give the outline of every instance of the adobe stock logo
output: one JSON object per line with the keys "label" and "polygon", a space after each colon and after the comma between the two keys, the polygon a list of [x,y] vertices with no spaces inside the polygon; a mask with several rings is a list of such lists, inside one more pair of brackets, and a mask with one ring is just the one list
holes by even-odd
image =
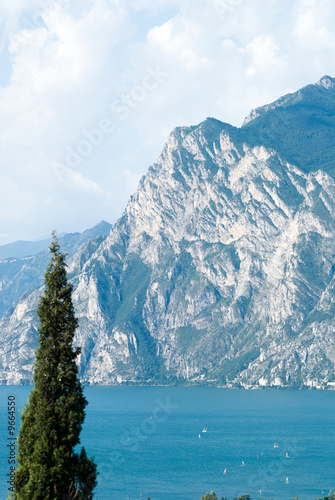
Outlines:
{"label": "adobe stock logo", "polygon": [[56,13],[60,8],[68,6],[69,0],[41,0],[39,3],[39,8],[31,17],[23,16],[21,20],[23,24],[23,29],[18,33],[14,34],[10,36],[11,43],[12,43],[17,47],[22,47],[26,45],[33,39],[35,30],[45,26],[49,19],[55,16]]}
{"label": "adobe stock logo", "polygon": [[[172,403],[167,396],[164,402],[160,399],[156,399],[154,408],[150,416],[144,419],[137,425],[132,427],[128,432],[121,436],[119,441],[120,445],[114,450],[110,451],[108,455],[106,450],[106,458],[103,464],[98,465],[98,484],[105,485],[106,483],[113,484],[114,477],[118,475],[119,484],[126,492],[127,486],[125,479],[119,476],[120,467],[122,468],[127,462],[127,451],[131,452],[135,452],[139,450],[141,443],[145,442],[151,436],[157,432],[158,427],[164,424],[167,420],[180,406]],[[84,493],[87,497],[93,492],[94,486],[94,475],[90,474],[86,479],[86,484]],[[73,493],[64,493],[61,498],[63,500],[75,500],[78,496],[77,492],[73,490]],[[107,438],[106,444],[109,442]]]}
{"label": "adobe stock logo", "polygon": [[159,85],[163,83],[168,74],[156,66],[155,68],[147,67],[145,76],[143,78],[141,84],[133,87],[129,92],[122,94],[118,99],[113,102],[112,107],[113,112],[117,115],[120,120],[126,120],[130,114],[132,109],[136,109],[139,105],[147,99],[149,93],[155,90]]}
{"label": "adobe stock logo", "polygon": [[242,4],[243,0],[214,0],[213,2],[213,6],[217,13],[220,18],[223,19],[227,13],[229,13],[233,11],[237,7]]}
{"label": "adobe stock logo", "polygon": [[131,115],[132,111],[136,109],[145,102],[151,92],[155,91],[165,80],[169,75],[158,66],[153,67],[148,66],[144,75],[140,83],[134,86],[127,91],[119,95],[117,99],[113,101],[110,107],[111,114],[102,118],[93,129],[81,129],[81,138],[76,145],[67,146],[65,153],[65,163],[53,162],[52,165],[53,170],[60,182],[64,182],[66,176],[79,167],[84,159],[91,155],[93,151],[101,145],[107,136],[109,136],[117,131],[117,123],[124,121]]}
{"label": "adobe stock logo", "polygon": [[271,459],[264,463],[262,463],[262,457],[260,457],[256,471],[250,474],[248,480],[248,485],[251,487],[256,487],[263,492],[280,479],[284,485],[285,478],[287,478],[286,482],[291,482],[291,477],[290,473],[292,464],[290,458],[296,459],[304,453],[305,449],[298,441],[296,438],[290,438],[285,440],[280,443],[282,450],[278,456]]}
{"label": "adobe stock logo", "polygon": [[[150,416],[142,420],[138,425],[134,426],[127,432],[123,434],[120,438],[119,444],[116,449],[112,450],[108,456],[108,461],[99,468],[100,479],[103,483],[108,480],[116,474],[118,474],[119,468],[127,463],[128,452],[135,453],[140,449],[141,444],[145,442],[157,432],[158,428],[164,424],[172,414],[176,412],[180,406],[171,402],[169,397],[166,397],[165,401],[158,399],[155,401],[156,405],[152,411]],[[122,486],[126,487],[125,482]]]}

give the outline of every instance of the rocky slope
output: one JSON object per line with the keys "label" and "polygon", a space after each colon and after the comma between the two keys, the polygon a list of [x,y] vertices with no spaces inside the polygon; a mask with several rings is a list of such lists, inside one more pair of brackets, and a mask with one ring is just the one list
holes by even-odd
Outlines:
{"label": "rocky slope", "polygon": [[[0,247],[0,254],[2,257],[0,260],[0,319],[7,312],[12,310],[13,307],[23,295],[42,285],[47,264],[50,260],[48,248],[51,238],[47,240],[30,245],[25,242],[18,242]],[[86,242],[98,237],[104,237],[108,235],[112,226],[104,220],[92,228],[87,230],[82,233],[69,233],[58,238],[63,250],[69,257],[73,256],[78,250],[81,245]]]}
{"label": "rocky slope", "polygon": [[[317,162],[303,169],[299,155],[299,168],[286,160],[291,148],[282,146],[279,153],[269,145],[271,133],[263,146],[257,134],[274,111],[286,107],[287,114],[300,120],[295,107],[297,96],[286,100],[255,112],[240,130],[211,118],[195,127],[177,127],[170,136],[159,159],[141,180],[137,191],[130,200],[122,217],[113,227],[108,237],[87,242],[69,259],[69,273],[73,284],[75,309],[80,320],[76,341],[83,347],[79,363],[82,380],[89,383],[111,383],[176,382],[230,384],[249,386],[301,386],[332,387],[335,383],[335,247],[335,182],[328,164],[321,170]],[[20,299],[1,319],[0,376],[2,383],[30,383],[33,356],[37,343],[36,307],[41,290],[37,288]],[[325,78],[308,91],[308,99],[300,96],[301,116],[306,116],[313,100],[318,103],[333,99],[334,81],[324,86]],[[316,113],[309,132],[312,136],[317,120],[324,121],[323,115]],[[322,156],[311,141],[309,146],[315,158]],[[301,127],[301,134],[308,135],[308,119]],[[279,123],[273,135],[273,145],[277,146]],[[329,110],[330,121],[334,119],[334,112]],[[288,121],[282,125],[286,131]]]}

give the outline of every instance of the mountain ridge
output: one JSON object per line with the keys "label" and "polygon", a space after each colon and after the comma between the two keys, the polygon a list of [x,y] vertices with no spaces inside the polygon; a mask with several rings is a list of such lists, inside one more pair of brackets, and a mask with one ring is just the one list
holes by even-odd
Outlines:
{"label": "mountain ridge", "polygon": [[[29,291],[41,286],[45,270],[49,260],[48,240],[43,240],[43,246],[33,247],[37,250],[36,254],[30,254],[32,248],[29,244],[23,248],[20,245],[18,249],[15,243],[5,247],[5,252],[13,253],[16,249],[23,257],[16,257],[12,255],[0,261],[0,319],[5,312],[19,300],[20,296]],[[90,229],[86,230],[82,233],[68,233],[58,238],[63,250],[71,257],[84,242],[108,234],[112,226],[108,222],[102,221]]]}
{"label": "mountain ridge", "polygon": [[287,95],[268,105],[258,108],[251,112],[252,119],[247,117],[241,128],[245,133],[246,140],[255,145],[260,144],[274,149],[287,161],[297,166],[306,173],[319,169],[323,170],[334,178],[335,172],[335,79],[326,75],[315,84],[304,87],[296,92]]}
{"label": "mountain ridge", "polygon": [[333,88],[335,85],[335,78],[333,78],[328,75],[324,75],[318,82],[314,84],[310,84],[295,92],[288,93],[271,103],[266,105],[261,106],[252,110],[242,123],[242,127],[262,114],[270,110],[280,107],[285,107],[293,104],[304,99],[304,94],[306,94],[307,90],[315,90],[318,86],[328,90],[329,88]]}
{"label": "mountain ridge", "polygon": [[[178,127],[172,131],[157,161],[141,179],[136,193],[132,195],[121,218],[114,224],[108,236],[84,243],[70,258],[68,264],[69,276],[74,288],[73,299],[80,326],[75,341],[83,347],[79,362],[80,376],[85,383],[97,384],[144,383],[201,383],[250,387],[313,387],[332,388],[335,384],[335,253],[332,242],[335,236],[335,182],[332,176],[315,166],[305,170],[287,161],[285,152],[259,143],[255,129],[264,125],[261,116],[240,129],[210,117],[194,127]],[[1,320],[0,379],[4,383],[30,383],[38,325],[36,307],[41,290],[36,290],[22,298]],[[330,89],[320,85],[321,93]],[[272,115],[271,110],[266,112],[268,121]]]}

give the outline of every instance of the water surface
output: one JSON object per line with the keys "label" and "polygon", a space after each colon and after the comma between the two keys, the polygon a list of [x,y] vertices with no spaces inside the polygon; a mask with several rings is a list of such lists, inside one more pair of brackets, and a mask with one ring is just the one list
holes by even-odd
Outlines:
{"label": "water surface", "polygon": [[[89,456],[95,456],[100,473],[95,499],[100,500],[136,500],[150,496],[151,500],[200,500],[201,494],[214,490],[219,498],[249,493],[253,499],[286,500],[299,496],[300,500],[313,500],[335,490],[335,392],[328,391],[232,390],[198,387],[87,387],[84,392],[89,402],[85,423],[81,436]],[[0,472],[0,498],[6,498],[7,492],[6,482],[8,449],[7,445],[6,402],[9,394],[16,394],[18,405],[21,409],[28,398],[30,387],[2,387],[0,389],[1,406],[0,417]],[[208,432],[202,432],[206,424]],[[278,448],[273,447],[278,440]]]}

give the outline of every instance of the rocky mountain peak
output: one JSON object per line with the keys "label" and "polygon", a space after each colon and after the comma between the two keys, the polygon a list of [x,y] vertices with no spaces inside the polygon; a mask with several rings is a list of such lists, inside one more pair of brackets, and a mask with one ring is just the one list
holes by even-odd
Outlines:
{"label": "rocky mountain peak", "polygon": [[335,84],[335,78],[333,78],[327,75],[325,75],[315,84],[321,86],[327,90],[331,88],[334,88]]}
{"label": "rocky mountain peak", "polygon": [[[329,97],[328,77],[323,77],[324,84],[312,86],[282,98],[280,104],[261,108],[258,116],[239,129],[209,117],[197,126],[176,128],[170,135],[160,157],[142,178],[123,215],[106,236],[86,241],[73,253],[69,265],[74,292],[74,304],[80,323],[76,339],[81,346],[80,371],[82,379],[88,383],[133,383],[180,382],[230,384],[249,386],[284,386],[315,385],[326,387],[335,381],[335,252],[333,243],[335,236],[335,183],[329,165],[335,141],[330,132],[335,115]],[[0,353],[2,383],[31,381],[33,349],[37,342],[36,307],[40,291],[37,286],[35,291],[20,297],[5,314],[0,325],[1,338]],[[289,162],[289,154],[298,160]]]}

